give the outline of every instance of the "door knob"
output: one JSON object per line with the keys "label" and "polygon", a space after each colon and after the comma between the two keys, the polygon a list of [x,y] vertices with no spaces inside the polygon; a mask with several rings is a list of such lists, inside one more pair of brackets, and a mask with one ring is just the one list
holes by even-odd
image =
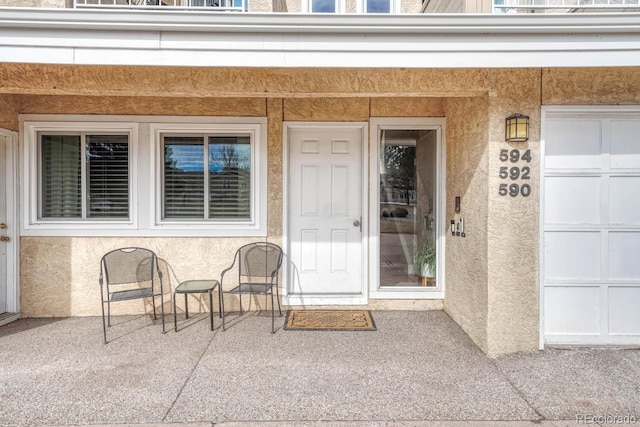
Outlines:
{"label": "door knob", "polygon": [[7,227],[5,223],[0,223],[0,229],[6,229]]}
{"label": "door knob", "polygon": [[0,242],[7,242],[11,239],[7,236],[0,236]]}
{"label": "door knob", "polygon": [[353,225],[357,227],[360,226],[360,222],[359,220],[355,220],[353,224]]}

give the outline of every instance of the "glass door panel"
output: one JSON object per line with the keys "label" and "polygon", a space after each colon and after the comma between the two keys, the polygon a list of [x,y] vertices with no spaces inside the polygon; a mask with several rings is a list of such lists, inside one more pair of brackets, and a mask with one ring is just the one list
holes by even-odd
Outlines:
{"label": "glass door panel", "polygon": [[380,177],[380,202],[379,206],[380,224],[380,287],[417,287],[421,286],[436,287],[437,231],[437,222],[435,205],[437,198],[437,132],[433,130],[389,130],[381,130],[379,167]]}

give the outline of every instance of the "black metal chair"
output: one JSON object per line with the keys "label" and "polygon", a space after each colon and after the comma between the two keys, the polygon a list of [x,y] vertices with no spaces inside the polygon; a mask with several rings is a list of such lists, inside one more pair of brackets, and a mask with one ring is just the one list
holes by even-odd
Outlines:
{"label": "black metal chair", "polygon": [[[111,326],[110,318],[111,312],[111,303],[136,299],[151,298],[153,307],[154,319],[157,319],[155,300],[160,295],[163,334],[165,331],[164,307],[162,273],[159,268],[156,254],[151,250],[135,247],[127,247],[110,251],[101,258],[99,283],[101,291],[101,302],[104,340],[107,344],[107,335],[106,328]],[[107,321],[105,324],[105,303],[107,307]],[[155,278],[157,274],[159,285],[159,290]]]}
{"label": "black metal chair", "polygon": [[[258,242],[245,245],[238,249],[234,257],[233,264],[221,273],[220,285],[224,293],[238,295],[240,306],[240,315],[243,315],[242,295],[265,295],[265,304],[267,304],[267,295],[271,296],[272,333],[275,333],[275,322],[273,288],[275,287],[280,317],[282,314],[279,298],[279,271],[282,264],[283,252],[278,245],[266,242]],[[224,291],[224,275],[233,269],[238,262],[238,284],[234,288]],[[225,331],[225,314],[223,297],[221,299],[221,305],[223,329]]]}

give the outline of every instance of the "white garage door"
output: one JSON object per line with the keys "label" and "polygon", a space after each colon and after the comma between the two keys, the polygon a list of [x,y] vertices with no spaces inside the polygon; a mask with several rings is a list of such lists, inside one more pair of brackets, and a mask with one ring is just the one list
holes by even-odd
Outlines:
{"label": "white garage door", "polygon": [[544,340],[546,344],[640,344],[640,110],[612,108],[608,110],[584,109],[545,109],[543,137],[543,190],[542,209],[543,227],[542,286],[542,317]]}

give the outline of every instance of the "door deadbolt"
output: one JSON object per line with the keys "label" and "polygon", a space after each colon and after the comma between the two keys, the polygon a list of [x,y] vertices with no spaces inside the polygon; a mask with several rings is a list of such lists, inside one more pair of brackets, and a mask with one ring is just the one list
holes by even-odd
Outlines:
{"label": "door deadbolt", "polygon": [[359,220],[355,220],[353,224],[353,225],[357,227],[360,226],[360,222]]}

